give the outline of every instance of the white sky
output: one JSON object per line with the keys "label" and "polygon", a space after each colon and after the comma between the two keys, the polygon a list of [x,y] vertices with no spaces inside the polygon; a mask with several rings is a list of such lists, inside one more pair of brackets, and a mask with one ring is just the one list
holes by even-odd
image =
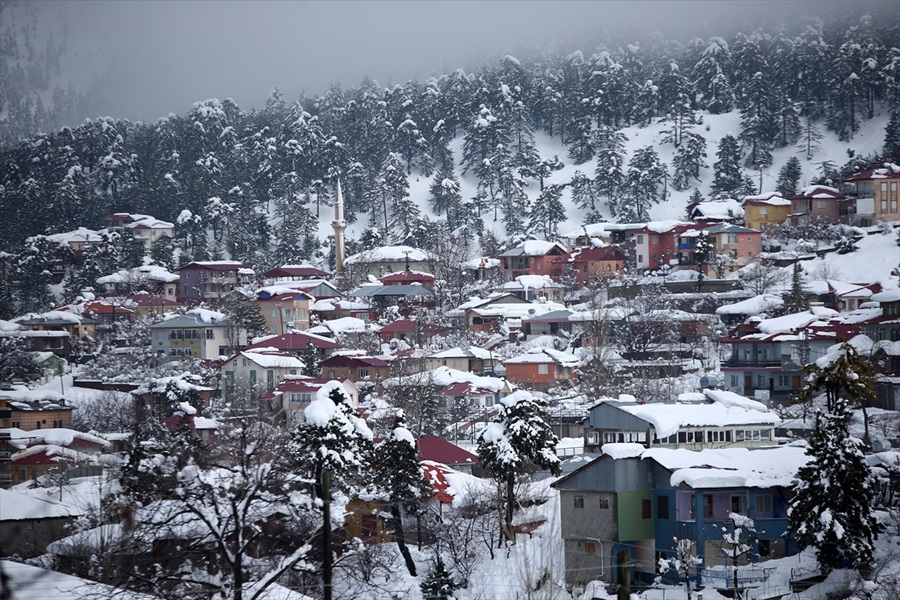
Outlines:
{"label": "white sky", "polygon": [[[354,87],[367,74],[384,86],[427,77],[462,67],[472,71],[480,63],[554,42],[564,51],[579,47],[589,56],[604,32],[633,31],[635,38],[657,30],[670,37],[709,36],[761,18],[776,21],[788,12],[813,14],[846,4],[838,0],[674,1],[471,1],[277,1],[105,0],[25,1],[25,10],[37,10],[39,22],[61,39],[64,22],[72,55],[66,60],[64,78],[82,87],[113,63],[105,88],[104,108],[112,116],[151,121],[170,112],[185,113],[196,100],[232,97],[243,107],[260,106],[276,84],[291,101],[303,91],[311,95],[323,93],[332,82]],[[872,0],[871,4],[887,6],[900,3]]]}

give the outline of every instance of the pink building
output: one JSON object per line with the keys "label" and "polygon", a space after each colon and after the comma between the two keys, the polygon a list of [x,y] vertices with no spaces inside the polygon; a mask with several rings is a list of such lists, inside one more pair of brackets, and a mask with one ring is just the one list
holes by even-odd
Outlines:
{"label": "pink building", "polygon": [[848,224],[854,202],[836,189],[828,186],[819,185],[805,187],[800,194],[790,197],[791,205],[791,222],[796,225],[817,219],[834,224]]}
{"label": "pink building", "polygon": [[528,240],[500,254],[502,276],[504,281],[511,281],[521,275],[548,275],[557,280],[563,273],[562,265],[553,261],[567,253],[567,249],[557,242],[551,242],[539,240]]}

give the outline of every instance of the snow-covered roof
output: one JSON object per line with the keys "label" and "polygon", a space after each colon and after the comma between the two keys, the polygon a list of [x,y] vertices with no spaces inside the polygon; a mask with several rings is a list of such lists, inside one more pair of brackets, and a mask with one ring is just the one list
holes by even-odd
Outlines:
{"label": "snow-covered roof", "polygon": [[722,488],[757,488],[788,487],[793,484],[797,471],[810,460],[804,447],[788,446],[752,449],[743,448],[709,449],[697,451],[682,449],[650,448],[643,453],[642,458],[651,459],[672,472],[670,483],[675,487],[684,484],[695,489]]}
{"label": "snow-covered roof", "polygon": [[225,326],[226,315],[220,312],[208,309],[200,308],[194,308],[180,315],[172,313],[166,314],[161,322],[151,325],[150,328],[196,327],[207,326]]}
{"label": "snow-covered roof", "polygon": [[[682,403],[669,404],[655,403],[646,404],[616,403],[618,408],[650,423],[654,428],[657,439],[665,438],[676,433],[683,427],[717,427],[751,425],[764,425],[775,426],[782,422],[776,414],[767,411],[764,406],[748,399],[743,402],[729,402],[730,398],[723,402],[720,398],[710,397],[714,402],[710,404]],[[755,408],[751,402],[760,406]]]}
{"label": "snow-covered roof", "polygon": [[466,348],[456,347],[433,353],[428,355],[429,358],[443,359],[446,358],[467,358],[472,357],[483,360],[493,358],[492,352],[476,346],[470,346]]}
{"label": "snow-covered roof", "polygon": [[174,224],[169,222],[163,221],[150,216],[142,215],[142,218],[125,225],[126,228],[134,229],[138,228],[143,229],[174,229]]}
{"label": "snow-covered roof", "polygon": [[550,348],[534,348],[524,354],[505,360],[504,364],[546,363],[551,362],[567,367],[574,367],[581,363],[577,356]]}
{"label": "snow-covered roof", "polygon": [[376,262],[403,262],[407,260],[414,262],[421,262],[433,260],[434,256],[427,251],[409,246],[401,245],[396,246],[384,246],[375,248],[347,257],[344,261],[344,265],[362,264]]}
{"label": "snow-covered roof", "polygon": [[130,269],[121,270],[113,274],[101,277],[97,279],[97,283],[102,285],[122,283],[133,281],[148,280],[169,283],[179,281],[180,277],[178,274],[172,273],[163,267],[156,265],[144,265]]}
{"label": "snow-covered roof", "polygon": [[103,238],[100,232],[83,227],[71,231],[48,235],[46,237],[49,241],[61,245],[74,243],[97,243],[102,242]]}
{"label": "snow-covered roof", "polygon": [[756,195],[749,195],[744,198],[744,204],[750,203],[755,205],[764,204],[772,206],[790,206],[791,202],[781,196],[781,193],[772,191],[774,192],[766,192]]}
{"label": "snow-covered roof", "polygon": [[518,276],[513,281],[507,282],[496,288],[503,291],[536,289],[537,290],[548,288],[561,288],[563,285],[556,282],[548,275],[533,275],[527,274]]}
{"label": "snow-covered roof", "polygon": [[501,257],[508,256],[543,256],[555,248],[559,250],[563,253],[567,251],[565,247],[557,242],[546,241],[542,240],[528,240],[521,243],[517,246],[506,251],[500,254]]}
{"label": "snow-covered roof", "polygon": [[304,363],[292,354],[280,352],[264,352],[242,351],[231,360],[235,360],[239,357],[244,357],[263,368],[272,369],[276,368],[289,369],[300,369],[304,368]]}
{"label": "snow-covered roof", "polygon": [[692,212],[708,219],[721,219],[740,218],[744,216],[744,211],[740,203],[735,199],[724,199],[697,203]]}
{"label": "snow-covered roof", "polygon": [[469,372],[452,369],[445,366],[441,366],[431,371],[431,377],[436,386],[447,387],[456,383],[470,383],[474,388],[481,389],[488,389],[495,393],[502,391],[505,388],[509,388],[509,384],[502,379],[494,377],[484,376],[479,376]]}
{"label": "snow-covered roof", "polygon": [[318,325],[307,330],[310,333],[321,335],[332,335],[342,333],[375,333],[381,330],[381,326],[363,320],[355,317],[344,317],[336,319],[325,321]]}
{"label": "snow-covered roof", "polygon": [[900,301],[900,288],[892,288],[890,289],[886,289],[876,294],[873,294],[871,298],[873,300],[881,303],[890,302],[895,302]]}
{"label": "snow-covered roof", "polygon": [[827,321],[834,318],[839,317],[839,313],[832,309],[821,306],[813,306],[809,310],[798,313],[794,313],[760,321],[757,326],[760,332],[767,334],[771,334],[789,332],[794,332],[802,329],[817,321]]}
{"label": "snow-covered roof", "polygon": [[724,315],[739,315],[754,316],[783,308],[784,304],[784,299],[780,296],[769,294],[763,294],[732,304],[718,307],[715,314]]}
{"label": "snow-covered roof", "polygon": [[469,269],[476,270],[481,269],[500,268],[500,260],[496,258],[484,257],[480,257],[460,263],[460,267],[464,269]]}
{"label": "snow-covered roof", "polygon": [[47,445],[54,445],[66,447],[71,446],[77,441],[79,445],[94,445],[104,448],[111,446],[110,441],[95,435],[65,428],[51,428],[27,431],[17,428],[10,428],[6,430],[9,434],[11,444],[19,448],[40,444]]}
{"label": "snow-covered roof", "polygon": [[44,499],[10,490],[0,488],[0,522],[33,519],[38,519],[80,516],[83,512],[75,507],[56,502],[48,498]]}

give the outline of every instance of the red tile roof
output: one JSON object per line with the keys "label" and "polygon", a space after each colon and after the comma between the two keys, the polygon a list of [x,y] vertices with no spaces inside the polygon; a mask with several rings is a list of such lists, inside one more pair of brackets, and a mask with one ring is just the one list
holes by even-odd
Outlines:
{"label": "red tile roof", "polygon": [[445,465],[464,464],[474,464],[479,462],[478,456],[463,449],[447,441],[435,436],[424,436],[418,439],[418,449],[420,461],[434,461]]}
{"label": "red tile roof", "polygon": [[343,347],[340,344],[330,339],[315,335],[311,335],[304,332],[296,331],[283,334],[275,337],[267,338],[246,347],[246,350],[271,347],[284,351],[301,350],[306,348],[310,344],[317,349],[335,349]]}

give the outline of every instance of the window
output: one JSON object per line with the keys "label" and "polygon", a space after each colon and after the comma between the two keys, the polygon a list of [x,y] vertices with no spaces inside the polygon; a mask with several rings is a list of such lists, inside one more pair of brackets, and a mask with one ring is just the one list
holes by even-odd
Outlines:
{"label": "window", "polygon": [[659,519],[669,519],[669,496],[657,496],[657,513]]}
{"label": "window", "polygon": [[728,236],[727,243],[732,244],[734,244],[738,242],[738,238],[736,233],[729,233]]}
{"label": "window", "polygon": [[170,356],[176,356],[177,354],[177,352],[175,348],[171,348],[169,352]]}
{"label": "window", "polygon": [[599,508],[604,510],[609,509],[609,498],[604,496],[599,497]]}
{"label": "window", "polygon": [[180,340],[184,339],[184,331],[179,329],[180,330],[176,330],[176,339]]}
{"label": "window", "polygon": [[660,243],[660,239],[659,235],[653,235],[651,239],[653,244],[658,244]]}
{"label": "window", "polygon": [[214,337],[214,331],[211,329],[206,329],[206,339],[213,339]]}
{"label": "window", "polygon": [[783,388],[790,387],[790,375],[782,374],[777,376],[777,383],[778,387]]}
{"label": "window", "polygon": [[881,182],[881,190],[882,192],[886,192],[887,190],[887,182]]}
{"label": "window", "polygon": [[596,555],[596,543],[592,542],[584,542],[584,553],[590,555]]}
{"label": "window", "polygon": [[652,510],[651,501],[648,499],[643,499],[641,504],[642,514],[642,519],[648,519],[652,518]]}
{"label": "window", "polygon": [[274,318],[277,314],[277,310],[276,308],[272,308],[270,312],[270,316]]}
{"label": "window", "polygon": [[538,373],[541,375],[547,375],[549,372],[549,366],[546,364],[539,364],[538,367]]}
{"label": "window", "polygon": [[586,441],[587,445],[595,445],[599,444],[599,432],[595,431],[589,431],[586,435]]}
{"label": "window", "polygon": [[757,388],[766,388],[767,386],[767,379],[766,375],[762,374],[758,374],[757,377]]}
{"label": "window", "polygon": [[636,243],[639,244],[643,244],[644,242],[644,237],[642,234],[638,234],[636,237]]}
{"label": "window", "polygon": [[369,373],[367,369],[359,369],[359,377],[362,378],[367,378],[369,375]]}
{"label": "window", "polygon": [[584,508],[584,497],[582,496],[575,496],[574,499],[574,508]]}
{"label": "window", "polygon": [[731,513],[746,514],[746,497],[743,495],[732,495],[731,498]]}
{"label": "window", "polygon": [[184,349],[184,355],[187,356],[192,356],[192,349],[188,347]]}
{"label": "window", "polygon": [[773,498],[771,494],[760,494],[756,496],[756,517],[759,518],[771,517],[773,512]]}
{"label": "window", "polygon": [[276,333],[277,333],[278,326],[276,325],[272,325],[271,328],[271,332]]}
{"label": "window", "polygon": [[707,520],[712,519],[713,515],[713,496],[709,494],[703,494],[703,517]]}
{"label": "window", "polygon": [[285,317],[290,318],[291,316],[291,308],[286,308],[284,311]]}
{"label": "window", "polygon": [[638,254],[637,261],[639,264],[644,262],[644,260],[643,255]]}
{"label": "window", "polygon": [[257,380],[257,371],[254,369],[250,371],[250,381],[251,385],[255,385]]}
{"label": "window", "polygon": [[248,367],[250,363],[249,359],[245,357],[246,358],[242,358],[242,366],[244,367]]}
{"label": "window", "polygon": [[820,209],[824,210],[826,207],[826,201],[824,200],[817,200],[817,208]]}
{"label": "window", "polygon": [[170,339],[177,339],[177,335],[176,330],[175,331],[174,329],[170,331],[169,336]]}
{"label": "window", "polygon": [[766,215],[767,213],[767,207],[763,206],[762,205],[759,209],[760,216],[761,215]]}

